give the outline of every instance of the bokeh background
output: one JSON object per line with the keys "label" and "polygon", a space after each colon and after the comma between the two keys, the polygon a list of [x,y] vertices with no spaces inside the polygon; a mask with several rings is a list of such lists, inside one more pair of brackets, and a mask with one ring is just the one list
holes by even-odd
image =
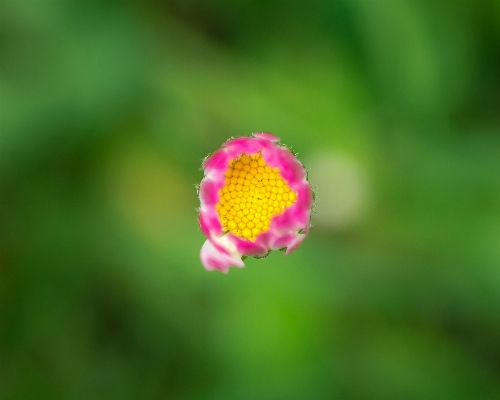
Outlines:
{"label": "bokeh background", "polygon": [[[2,0],[0,8],[0,399],[500,399],[500,0],[240,0],[96,1]],[[245,269],[232,269],[228,275],[203,270],[198,255],[204,239],[197,224],[195,184],[202,178],[201,160],[230,137],[260,131],[271,131],[298,152],[319,198],[309,239],[290,257],[277,252],[262,260],[247,258]]]}

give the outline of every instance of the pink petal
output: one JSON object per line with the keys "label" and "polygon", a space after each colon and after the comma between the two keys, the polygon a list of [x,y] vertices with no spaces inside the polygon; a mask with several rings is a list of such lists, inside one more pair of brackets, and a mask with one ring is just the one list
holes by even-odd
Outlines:
{"label": "pink petal", "polygon": [[296,249],[301,243],[306,236],[305,234],[290,233],[284,234],[280,232],[270,230],[265,233],[267,242],[270,250],[278,250],[283,248],[287,248],[286,254],[288,254]]}
{"label": "pink petal", "polygon": [[312,190],[310,186],[306,181],[297,189],[297,200],[295,206],[295,213],[294,218],[298,221],[300,225],[304,226],[305,224],[309,224],[311,210],[313,203]]}
{"label": "pink petal", "polygon": [[290,207],[283,213],[273,217],[271,221],[271,228],[272,228],[281,232],[288,231],[298,231],[302,227],[301,220],[297,217],[302,217],[302,212],[297,209],[296,204]]}
{"label": "pink petal", "polygon": [[272,147],[263,149],[262,156],[268,165],[273,168],[278,168],[282,177],[284,178],[292,189],[302,181],[305,179],[306,174],[303,166],[288,149],[276,145]]}
{"label": "pink petal", "polygon": [[238,138],[226,142],[224,146],[226,146],[232,157],[230,158],[237,158],[243,153],[249,154],[253,154],[261,151],[262,146],[258,141],[252,138],[246,137]]}
{"label": "pink petal", "polygon": [[199,211],[199,222],[202,233],[207,237],[210,237],[214,235],[220,235],[222,232],[222,226],[219,218],[215,208],[201,208]]}
{"label": "pink petal", "polygon": [[293,244],[295,240],[296,234],[287,234],[283,235],[277,236],[272,248],[279,249],[284,248],[284,247],[288,248],[291,244]]}
{"label": "pink petal", "polygon": [[206,240],[204,244],[201,249],[200,256],[201,261],[203,265],[206,269],[210,271],[216,269],[225,273],[229,272],[229,266],[244,267],[244,264],[240,257],[235,253],[228,253],[219,251],[210,240]]}
{"label": "pink petal", "polygon": [[256,138],[260,138],[268,140],[274,142],[279,142],[280,138],[268,132],[260,132],[258,133],[252,133],[252,135]]}
{"label": "pink petal", "polygon": [[208,175],[220,173],[224,174],[225,170],[227,169],[229,160],[229,156],[225,149],[219,149],[209,157],[203,162],[202,167],[205,171],[205,174]]}
{"label": "pink petal", "polygon": [[250,256],[254,256],[261,257],[267,254],[269,248],[263,245],[261,241],[250,241],[231,234],[231,240],[236,246],[239,252],[243,255]]}
{"label": "pink petal", "polygon": [[277,156],[279,164],[278,167],[283,178],[292,186],[297,182],[304,180],[306,175],[304,168],[301,163],[297,160],[290,150],[282,148],[277,152]]}
{"label": "pink petal", "polygon": [[305,234],[297,234],[294,239],[287,247],[287,249],[285,253],[287,255],[296,250],[300,245],[307,235]]}
{"label": "pink petal", "polygon": [[205,178],[201,181],[200,186],[199,193],[201,204],[208,207],[215,207],[219,199],[218,191],[221,187],[220,183],[215,180]]}
{"label": "pink petal", "polygon": [[311,209],[313,203],[312,194],[312,190],[309,184],[304,179],[298,188],[297,199],[296,203],[291,206],[287,209],[282,214],[275,216],[271,222],[272,227],[281,231],[288,231],[286,230],[297,231],[300,229],[305,229],[309,224]]}

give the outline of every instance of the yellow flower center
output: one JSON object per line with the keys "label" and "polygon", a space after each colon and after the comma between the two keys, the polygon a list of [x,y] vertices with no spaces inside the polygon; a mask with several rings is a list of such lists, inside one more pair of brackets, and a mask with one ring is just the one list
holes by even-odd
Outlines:
{"label": "yellow flower center", "polygon": [[238,236],[253,241],[260,233],[268,231],[272,217],[281,214],[296,201],[297,195],[282,177],[277,168],[270,168],[262,158],[260,153],[250,155],[242,154],[239,158],[231,160],[225,175],[225,185],[219,192],[219,201],[216,206],[224,232],[229,231]]}

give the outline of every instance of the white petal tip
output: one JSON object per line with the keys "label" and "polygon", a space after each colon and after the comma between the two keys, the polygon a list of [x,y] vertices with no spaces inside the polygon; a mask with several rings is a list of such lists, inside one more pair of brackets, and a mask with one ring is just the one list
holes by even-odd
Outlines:
{"label": "white petal tip", "polygon": [[229,267],[233,266],[243,268],[244,264],[239,253],[235,252],[226,252],[218,250],[210,241],[211,240],[206,240],[204,244],[201,249],[200,256],[201,261],[204,267],[209,271],[218,270],[224,273],[228,273]]}

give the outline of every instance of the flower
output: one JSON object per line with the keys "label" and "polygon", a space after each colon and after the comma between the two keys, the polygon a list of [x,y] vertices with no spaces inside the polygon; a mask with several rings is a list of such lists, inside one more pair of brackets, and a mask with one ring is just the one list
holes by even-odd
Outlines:
{"label": "flower", "polygon": [[208,238],[202,247],[200,257],[202,263],[207,270],[218,270],[227,273],[230,266],[244,267],[243,259],[247,256],[264,257],[272,250],[284,250],[287,254],[295,250],[308,234],[313,195],[311,187],[308,182],[305,169],[289,148],[279,142],[279,138],[267,132],[253,133],[253,137],[241,137],[229,140],[217,151],[205,159],[202,165],[205,175],[199,186],[200,207],[199,212],[199,222],[202,233]]}

